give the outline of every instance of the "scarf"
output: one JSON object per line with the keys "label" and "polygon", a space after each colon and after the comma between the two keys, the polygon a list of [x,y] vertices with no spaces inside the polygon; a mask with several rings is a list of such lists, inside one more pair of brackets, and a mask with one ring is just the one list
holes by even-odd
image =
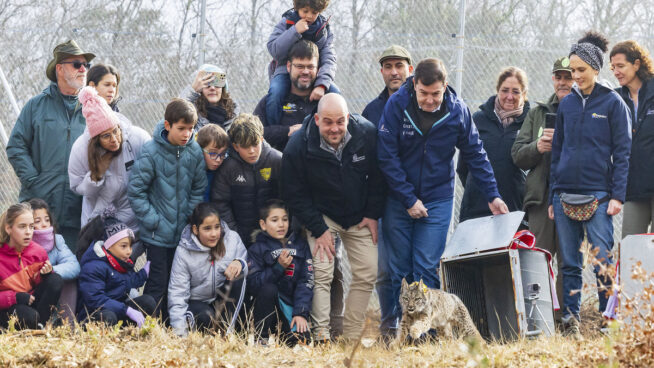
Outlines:
{"label": "scarf", "polygon": [[[311,41],[315,43],[328,33],[326,31],[329,19],[325,19],[323,15],[319,15],[314,23],[309,26],[308,30],[302,33],[301,37],[306,40]],[[286,20],[287,29],[291,27],[301,19],[297,11],[293,9],[291,9],[282,15]]]}
{"label": "scarf", "polygon": [[222,127],[227,120],[227,111],[221,106],[207,106],[207,118],[210,122],[221,126]]}
{"label": "scarf", "polygon": [[495,96],[495,112],[500,120],[501,123],[504,129],[514,122],[516,117],[520,116],[523,112],[524,102],[516,109],[512,110],[505,110],[501,108],[499,101],[499,96]]}
{"label": "scarf", "polygon": [[33,230],[33,236],[32,240],[39,245],[48,253],[54,248],[55,244],[55,236],[53,226],[42,230]]}
{"label": "scarf", "polygon": [[103,247],[100,247],[106,256],[109,263],[115,270],[121,273],[126,273],[133,270],[134,266],[133,262],[130,258],[126,261],[123,261],[114,257],[114,256]]}

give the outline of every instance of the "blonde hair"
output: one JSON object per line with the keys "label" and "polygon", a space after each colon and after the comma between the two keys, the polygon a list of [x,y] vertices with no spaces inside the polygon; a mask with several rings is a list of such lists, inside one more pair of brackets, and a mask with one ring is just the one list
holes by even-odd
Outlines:
{"label": "blonde hair", "polygon": [[10,239],[9,235],[6,230],[6,226],[8,225],[12,227],[17,217],[21,215],[26,212],[32,214],[32,209],[29,203],[25,203],[21,203],[12,205],[0,216],[0,244],[8,243]]}
{"label": "blonde hair", "polygon": [[263,137],[264,131],[263,125],[258,117],[252,114],[242,113],[235,118],[229,130],[229,134],[231,142],[239,145],[242,147],[248,147],[256,145],[260,142]]}

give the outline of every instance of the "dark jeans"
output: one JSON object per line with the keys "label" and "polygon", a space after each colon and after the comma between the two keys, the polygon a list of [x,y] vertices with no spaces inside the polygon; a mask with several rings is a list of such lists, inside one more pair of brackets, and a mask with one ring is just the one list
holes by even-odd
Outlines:
{"label": "dark jeans", "polygon": [[262,338],[268,338],[270,333],[273,333],[280,329],[280,339],[290,345],[294,345],[299,341],[307,342],[310,341],[310,332],[299,333],[295,332],[291,332],[290,322],[284,317],[279,304],[278,289],[276,284],[266,284],[261,287],[259,292],[255,297],[253,316],[255,324],[256,331],[260,333]]}
{"label": "dark jeans", "polygon": [[[236,309],[237,304],[241,291],[243,279],[239,279],[221,286],[219,295],[215,301],[222,301],[225,298],[220,295],[226,295],[226,290],[229,284],[229,293],[228,300],[221,304],[220,316],[217,319],[214,303],[216,302],[207,303],[195,300],[189,300],[187,311],[193,314],[195,329],[202,332],[208,332],[217,327],[222,327],[221,330],[226,330]],[[243,307],[239,314],[240,321],[246,321],[246,308]]]}
{"label": "dark jeans", "polygon": [[150,271],[144,290],[144,294],[152,296],[156,302],[155,315],[161,314],[163,322],[167,319],[167,295],[170,272],[176,248],[167,248],[144,243],[147,251],[147,260],[151,262]]}
{"label": "dark jeans", "polygon": [[33,293],[34,301],[31,305],[18,305],[16,304],[5,310],[0,310],[0,326],[7,328],[10,315],[16,315],[18,319],[18,323],[17,328],[37,329],[39,323],[44,326],[51,316],[52,312],[56,310],[57,303],[59,299],[63,285],[63,279],[57,274],[51,273],[46,275],[42,275],[42,281],[36,288]]}
{"label": "dark jeans", "polygon": [[[154,313],[156,305],[155,299],[149,295],[145,294],[133,299],[129,298],[125,303],[127,306],[139,311],[146,315],[152,316]],[[123,320],[123,324],[129,324],[134,325],[135,323],[126,316],[120,319],[115,312],[104,308],[90,315],[90,320],[105,322],[109,327],[117,324],[119,320]]]}

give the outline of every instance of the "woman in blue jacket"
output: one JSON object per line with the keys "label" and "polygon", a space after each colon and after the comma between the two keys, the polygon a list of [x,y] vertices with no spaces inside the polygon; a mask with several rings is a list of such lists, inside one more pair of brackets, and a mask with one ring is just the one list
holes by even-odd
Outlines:
{"label": "woman in blue jacket", "polygon": [[[555,221],[559,238],[563,263],[563,313],[564,333],[578,335],[581,294],[573,291],[582,289],[583,255],[580,250],[585,228],[589,243],[598,250],[596,258],[605,264],[610,264],[609,253],[613,246],[613,230],[612,217],[620,212],[625,199],[631,142],[631,119],[626,104],[614,90],[598,83],[598,74],[603,64],[603,55],[607,50],[608,41],[600,34],[588,31],[570,50],[570,66],[575,84],[572,92],[562,100],[558,110],[552,147],[551,184],[549,215]],[[604,311],[610,289],[610,280],[598,275],[598,291],[600,311]],[[579,207],[597,205],[596,211],[585,218],[572,219],[573,215],[570,211],[575,203]],[[596,265],[596,276],[599,269]]]}

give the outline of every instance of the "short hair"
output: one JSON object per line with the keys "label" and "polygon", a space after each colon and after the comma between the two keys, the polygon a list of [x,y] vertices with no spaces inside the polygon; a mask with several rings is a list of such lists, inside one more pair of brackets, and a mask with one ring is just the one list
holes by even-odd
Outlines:
{"label": "short hair", "polygon": [[227,147],[230,143],[230,139],[228,135],[225,131],[220,125],[211,123],[204,126],[198,130],[197,137],[197,142],[202,149],[206,147],[213,143],[219,148]]}
{"label": "short hair", "polygon": [[526,95],[528,88],[528,79],[525,71],[517,67],[512,66],[502,69],[497,78],[496,92],[498,92],[503,82],[510,77],[515,77],[518,81],[522,88],[524,96]]}
{"label": "short hair", "polygon": [[187,124],[196,124],[198,118],[196,109],[192,103],[184,99],[177,98],[173,98],[169,104],[166,106],[164,118],[168,122],[170,126],[182,120]]}
{"label": "short hair", "polygon": [[300,40],[293,45],[289,51],[287,60],[292,61],[296,59],[319,59],[319,51],[317,45],[313,42],[306,40]]}
{"label": "short hair", "polygon": [[294,9],[297,10],[307,7],[309,7],[313,10],[319,13],[323,12],[329,5],[330,0],[293,0],[294,5]]}
{"label": "short hair", "polygon": [[618,43],[614,45],[610,53],[610,58],[617,54],[624,54],[627,61],[633,64],[636,60],[640,60],[640,66],[636,74],[641,81],[645,81],[654,77],[654,64],[648,50],[643,47],[634,40],[626,40]]}
{"label": "short hair", "polygon": [[271,199],[267,201],[266,201],[263,207],[260,208],[259,213],[259,218],[262,220],[266,221],[266,220],[272,211],[272,210],[277,209],[283,209],[288,215],[288,210],[286,206],[282,200],[276,199]]}
{"label": "short hair", "polygon": [[237,144],[242,147],[250,147],[259,144],[263,137],[263,126],[259,118],[253,114],[242,113],[235,118],[229,130],[229,136],[232,143]]}
{"label": "short hair", "polygon": [[428,58],[420,61],[416,67],[414,73],[415,82],[420,82],[424,85],[430,85],[436,82],[440,82],[445,83],[447,80],[447,72],[445,67],[442,61],[436,58]]}

